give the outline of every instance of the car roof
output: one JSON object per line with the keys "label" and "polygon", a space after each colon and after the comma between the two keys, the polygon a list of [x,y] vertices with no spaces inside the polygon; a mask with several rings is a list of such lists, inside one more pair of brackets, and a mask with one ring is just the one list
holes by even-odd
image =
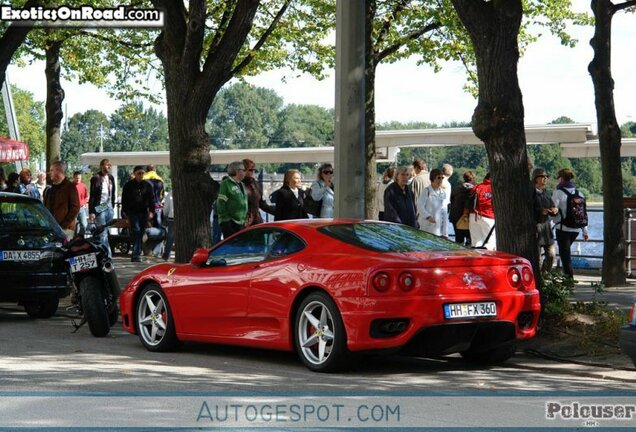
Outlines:
{"label": "car roof", "polygon": [[388,223],[375,220],[369,220],[350,218],[314,218],[312,219],[299,219],[269,222],[257,225],[259,227],[268,226],[286,228],[299,227],[304,227],[316,229],[325,226],[344,224],[371,223]]}
{"label": "car roof", "polygon": [[40,199],[35,198],[22,194],[8,192],[4,192],[0,191],[0,199],[5,198],[10,198],[11,200],[26,201],[41,203]]}

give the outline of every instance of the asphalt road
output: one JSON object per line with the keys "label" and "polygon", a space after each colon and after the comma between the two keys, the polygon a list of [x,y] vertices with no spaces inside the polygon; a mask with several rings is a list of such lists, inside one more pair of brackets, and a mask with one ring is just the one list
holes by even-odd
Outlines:
{"label": "asphalt road", "polygon": [[[555,362],[520,353],[504,365],[487,368],[478,368],[465,363],[459,356],[442,359],[429,359],[388,356],[365,357],[352,372],[334,374],[309,373],[294,353],[205,344],[185,344],[180,351],[169,353],[151,353],[143,347],[137,337],[124,332],[118,322],[106,338],[93,338],[86,326],[73,333],[71,322],[74,316],[61,307],[52,319],[31,321],[19,306],[0,303],[0,411],[8,412],[7,404],[15,395],[66,394],[101,394],[120,395],[129,393],[158,395],[219,393],[241,395],[294,394],[300,392],[318,395],[395,394],[467,393],[488,396],[523,392],[589,394],[622,391],[636,395],[636,372]],[[134,264],[118,258],[118,269],[123,283],[148,263]],[[0,420],[0,428],[16,425],[11,422],[7,424]]]}

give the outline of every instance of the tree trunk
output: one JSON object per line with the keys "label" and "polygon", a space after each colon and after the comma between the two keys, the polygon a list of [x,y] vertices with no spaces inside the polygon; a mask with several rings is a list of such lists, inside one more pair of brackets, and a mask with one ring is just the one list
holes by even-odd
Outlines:
{"label": "tree trunk", "polygon": [[518,82],[517,68],[519,53],[517,40],[523,11],[521,0],[489,1],[451,0],[473,43],[477,61],[479,99],[472,120],[473,131],[486,145],[493,188],[493,201],[496,219],[497,250],[524,257],[531,261],[538,287],[541,283],[538,250],[533,212],[533,191],[529,176],[529,169],[524,127],[524,110],[521,91]]}
{"label": "tree trunk", "polygon": [[594,56],[588,68],[594,85],[602,172],[604,207],[604,230],[603,234],[604,242],[602,274],[602,281],[609,287],[622,285],[626,284],[625,267],[625,250],[623,200],[623,182],[620,157],[621,140],[620,129],[616,119],[613,94],[614,82],[611,73],[611,29],[614,6],[610,0],[592,0],[591,7],[595,17],[595,32],[590,44],[594,51]]}
{"label": "tree trunk", "polygon": [[[0,87],[4,84],[7,68],[10,63],[14,53],[22,44],[31,30],[33,25],[17,25],[13,22],[5,31],[0,40]],[[37,0],[30,0],[24,5],[24,9],[26,9],[37,6],[41,3]]]}
{"label": "tree trunk", "polygon": [[153,0],[154,7],[165,11],[166,25],[155,41],[155,51],[163,66],[165,78],[170,146],[170,157],[175,213],[175,262],[187,262],[197,247],[209,247],[211,243],[210,226],[211,206],[219,192],[208,173],[210,143],[205,128],[206,115],[214,98],[222,86],[232,78],[233,66],[240,50],[248,37],[260,0],[241,0],[236,3],[227,27],[224,32],[202,62],[202,55],[205,33],[206,5],[205,0],[190,0],[186,11],[181,3],[170,0]]}
{"label": "tree trunk", "polygon": [[372,29],[376,11],[375,1],[366,1],[365,34],[365,134],[364,138],[365,142],[365,160],[366,164],[365,171],[365,219],[377,219],[378,210],[375,206],[376,201],[375,198],[377,178],[375,134],[376,130],[375,123],[375,81],[377,62],[377,54],[373,49]]}
{"label": "tree trunk", "polygon": [[63,117],[62,103],[64,99],[65,95],[64,91],[61,86],[60,75],[60,50],[62,45],[61,41],[48,40],[46,44],[45,52],[46,56],[46,61],[45,72],[47,83],[47,96],[45,105],[46,115],[46,162],[47,174],[50,164],[61,159],[61,124]]}

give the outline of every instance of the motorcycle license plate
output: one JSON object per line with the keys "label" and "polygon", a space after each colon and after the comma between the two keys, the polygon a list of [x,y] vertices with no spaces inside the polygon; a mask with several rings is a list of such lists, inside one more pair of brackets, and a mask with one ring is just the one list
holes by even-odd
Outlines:
{"label": "motorcycle license plate", "polygon": [[91,269],[97,267],[97,257],[95,253],[87,254],[69,258],[68,261],[70,265],[71,272],[73,273]]}

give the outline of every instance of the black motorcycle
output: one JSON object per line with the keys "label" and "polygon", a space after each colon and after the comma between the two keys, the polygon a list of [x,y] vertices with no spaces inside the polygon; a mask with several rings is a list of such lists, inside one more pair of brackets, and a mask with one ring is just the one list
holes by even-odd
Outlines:
{"label": "black motorcycle", "polygon": [[77,236],[67,245],[66,258],[72,278],[73,288],[71,295],[72,308],[76,310],[82,318],[79,323],[73,322],[76,331],[87,322],[93,337],[104,337],[109,333],[110,329],[117,321],[119,313],[117,303],[120,292],[120,287],[113,264],[112,259],[108,257],[108,249],[100,240],[99,236],[112,222],[101,226],[91,225],[86,231],[90,233],[87,237]]}

